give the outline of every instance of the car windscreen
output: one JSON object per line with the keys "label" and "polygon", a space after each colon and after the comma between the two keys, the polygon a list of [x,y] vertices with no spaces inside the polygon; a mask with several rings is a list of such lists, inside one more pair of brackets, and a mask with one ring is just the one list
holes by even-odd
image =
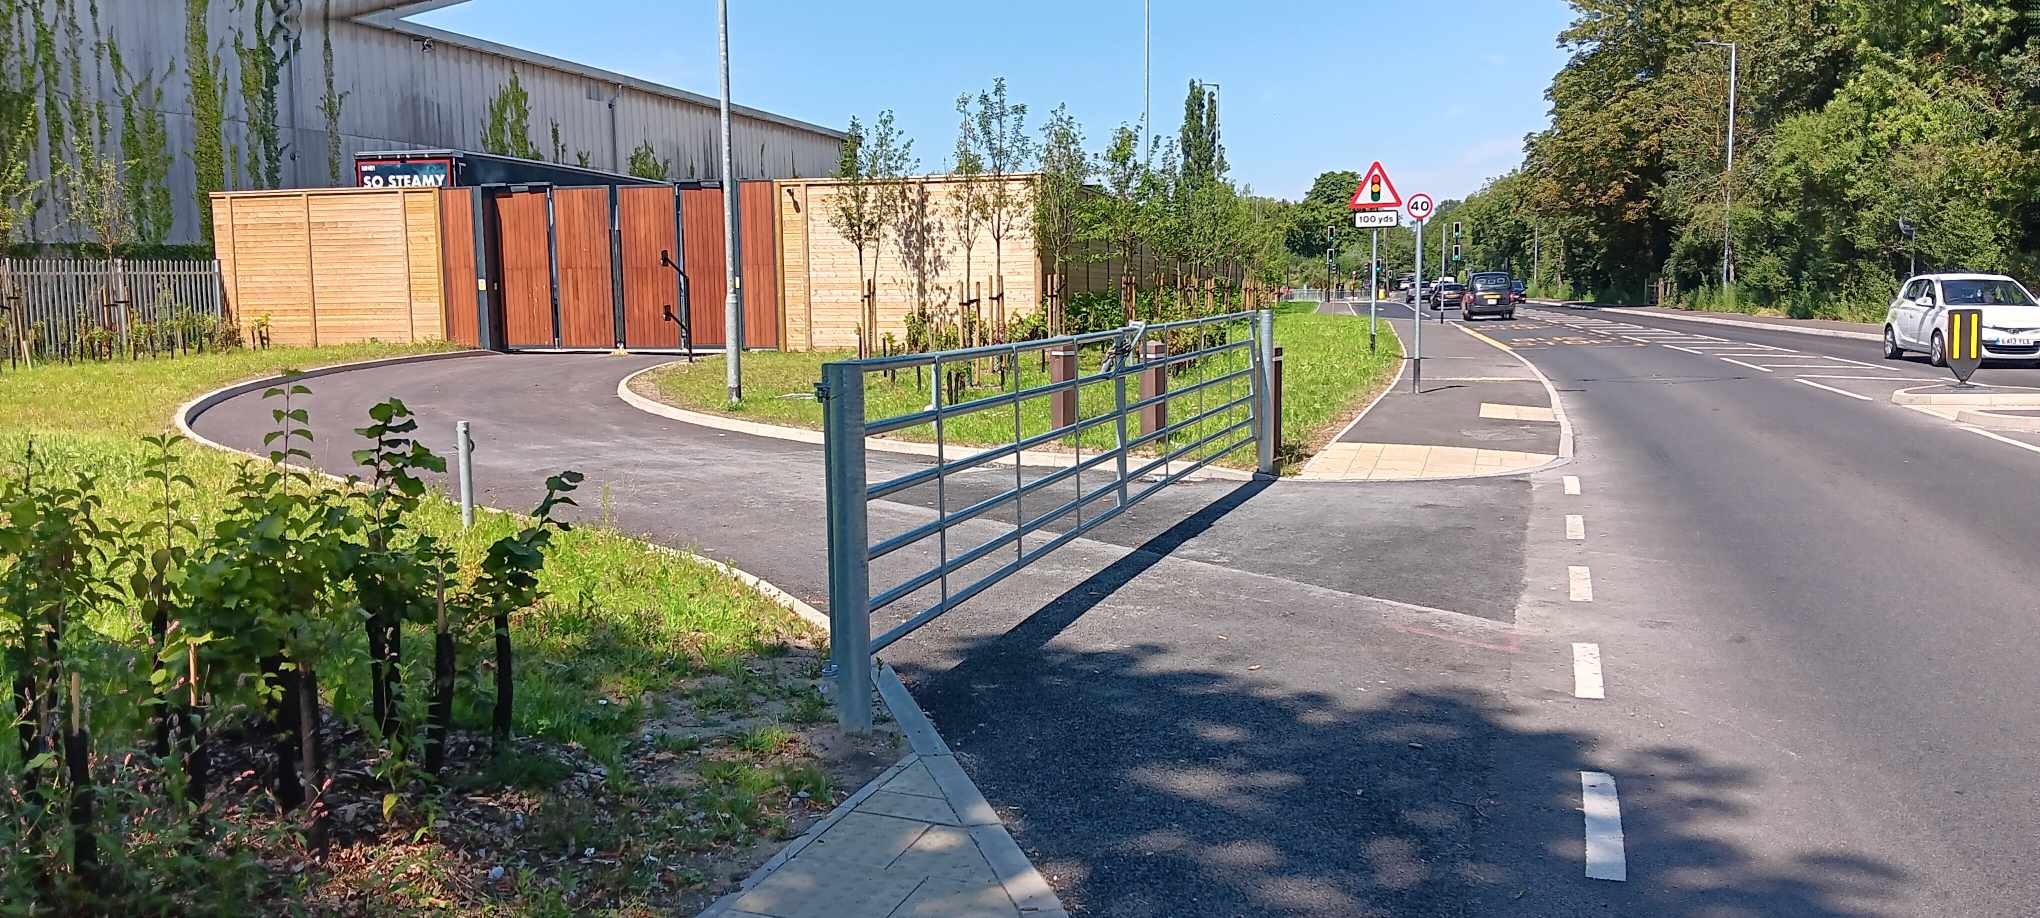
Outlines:
{"label": "car windscreen", "polygon": [[2009,280],[1944,280],[1941,284],[1947,306],[2034,305],[2033,300],[2017,283]]}
{"label": "car windscreen", "polygon": [[1508,289],[1511,284],[1511,277],[1506,274],[1475,274],[1470,279],[1472,287],[1476,290],[1483,291]]}

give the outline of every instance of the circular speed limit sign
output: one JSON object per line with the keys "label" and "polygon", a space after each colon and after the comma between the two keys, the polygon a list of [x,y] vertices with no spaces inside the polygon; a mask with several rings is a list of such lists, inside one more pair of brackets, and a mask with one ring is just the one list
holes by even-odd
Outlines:
{"label": "circular speed limit sign", "polygon": [[1412,195],[1406,209],[1410,218],[1418,222],[1423,222],[1432,214],[1434,207],[1433,199],[1427,194],[1420,193]]}

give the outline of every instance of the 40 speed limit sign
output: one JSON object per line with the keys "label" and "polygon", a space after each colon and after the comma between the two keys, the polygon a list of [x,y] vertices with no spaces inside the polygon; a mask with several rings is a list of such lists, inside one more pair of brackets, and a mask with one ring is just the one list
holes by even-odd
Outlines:
{"label": "40 speed limit sign", "polygon": [[1420,223],[1425,221],[1432,215],[1434,208],[1433,199],[1427,194],[1419,193],[1411,196],[1407,205],[1406,210],[1410,218]]}

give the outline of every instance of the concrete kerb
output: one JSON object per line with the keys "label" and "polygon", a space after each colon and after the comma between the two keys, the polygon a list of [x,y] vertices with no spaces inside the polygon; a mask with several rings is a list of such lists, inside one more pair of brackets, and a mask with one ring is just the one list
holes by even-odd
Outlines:
{"label": "concrete kerb", "polygon": [[[675,407],[632,392],[631,384],[639,377],[681,362],[674,361],[640,370],[620,380],[616,391],[618,398],[640,411],[684,423],[735,433],[819,445],[823,443],[822,431],[753,421]],[[1009,466],[1016,461],[1023,466],[1050,469],[1068,467],[1078,461],[1074,453],[1030,450],[1015,458],[1003,458],[986,464],[994,466]],[[934,444],[866,437],[866,450],[933,459],[938,454]],[[1255,477],[1252,472],[1212,465],[1187,475],[1183,480],[1217,480],[1248,481]],[[1164,469],[1151,473],[1158,476],[1167,473]]]}
{"label": "concrete kerb", "polygon": [[[1780,331],[1804,335],[1866,341],[1882,341],[1881,336],[1873,333],[1743,321],[1709,316],[1699,316],[1668,312],[1652,312],[1638,314],[1680,321],[1765,331]],[[1539,305],[1560,308],[1570,308],[1570,304],[1561,301],[1547,300],[1530,300]]]}
{"label": "concrete kerb", "polygon": [[[1065,915],[1059,899],[1020,849],[980,791],[956,763],[948,747],[892,667],[883,664],[873,670],[873,682],[889,712],[908,739],[912,753],[872,780],[748,876],[736,891],[717,901],[701,914],[706,918],[723,915],[740,896],[764,880],[900,773],[919,761],[928,760],[931,772],[1021,913],[1039,918],[1058,918]],[[261,461],[267,458],[205,438],[190,425],[205,411],[233,397],[273,386],[340,372],[487,354],[491,351],[473,350],[389,358],[323,367],[288,376],[280,374],[225,386],[192,399],[177,408],[172,420],[182,436],[200,446]],[[733,565],[680,549],[634,539],[653,551],[702,563],[747,585],[810,624],[827,631],[828,616],[787,591]],[[343,485],[347,479],[321,471],[311,470],[326,479]],[[521,513],[484,508],[522,518]]]}

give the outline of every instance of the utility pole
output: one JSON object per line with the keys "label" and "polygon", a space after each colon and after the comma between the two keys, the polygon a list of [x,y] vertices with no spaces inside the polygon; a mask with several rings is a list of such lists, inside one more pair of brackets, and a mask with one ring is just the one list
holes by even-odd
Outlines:
{"label": "utility pole", "polygon": [[1150,137],[1152,119],[1151,102],[1151,0],[1144,0],[1143,7],[1143,108],[1142,131],[1142,156],[1145,163],[1151,142]]}
{"label": "utility pole", "polygon": [[1724,224],[1722,281],[1724,292],[1734,283],[1732,244],[1733,168],[1734,160],[1739,66],[1738,61],[1739,48],[1736,42],[1704,41],[1696,43],[1702,46],[1726,47],[1729,52],[1729,76],[1726,154],[1724,177]]}
{"label": "utility pole", "polygon": [[742,324],[740,254],[737,231],[738,207],[738,182],[734,173],[731,134],[729,47],[727,16],[728,0],[718,0],[721,69],[720,146],[723,193],[726,276],[725,317],[726,386],[729,403],[735,404],[741,400],[741,358],[743,334]]}

